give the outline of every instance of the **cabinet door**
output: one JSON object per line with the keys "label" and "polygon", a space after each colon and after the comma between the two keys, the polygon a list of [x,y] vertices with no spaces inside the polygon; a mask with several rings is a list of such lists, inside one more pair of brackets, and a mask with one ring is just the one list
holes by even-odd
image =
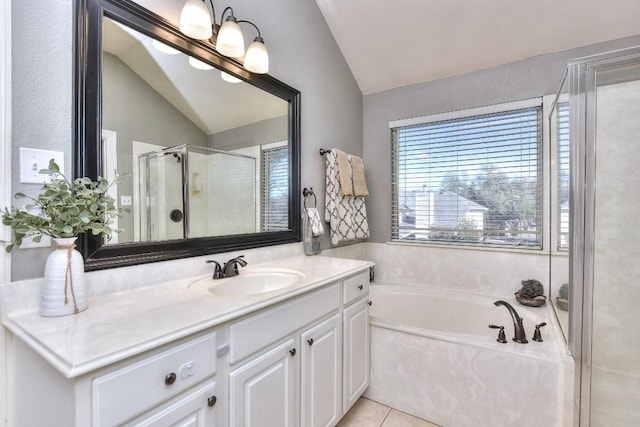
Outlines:
{"label": "cabinet door", "polygon": [[341,332],[342,327],[340,314],[338,313],[308,330],[301,335],[301,426],[306,427],[318,427],[335,426],[341,415],[341,371],[342,367],[341,360]]}
{"label": "cabinet door", "polygon": [[294,427],[297,413],[296,409],[297,399],[296,400],[299,363],[296,362],[299,357],[294,338],[290,339],[269,351],[249,361],[231,373],[229,385],[230,425],[236,427]]}
{"label": "cabinet door", "polygon": [[343,411],[346,413],[349,409],[358,399],[369,385],[369,311],[368,298],[364,298],[344,310],[344,334],[343,367]]}
{"label": "cabinet door", "polygon": [[126,424],[125,426],[148,427],[164,427],[168,426],[185,427],[216,427],[216,415],[217,411],[215,385],[214,381],[207,381],[201,385],[185,392],[173,399],[153,410]]}

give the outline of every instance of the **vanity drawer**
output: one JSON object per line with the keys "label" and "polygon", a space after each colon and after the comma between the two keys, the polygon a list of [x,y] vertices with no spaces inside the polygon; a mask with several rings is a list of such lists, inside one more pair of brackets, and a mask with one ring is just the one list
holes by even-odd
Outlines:
{"label": "vanity drawer", "polygon": [[149,357],[108,374],[95,378],[92,383],[93,403],[93,426],[111,426],[117,424],[154,406],[212,375],[216,372],[217,355],[216,338],[215,333],[210,333]]}
{"label": "vanity drawer", "polygon": [[339,308],[340,302],[340,289],[339,284],[334,284],[296,299],[290,302],[235,323],[230,326],[230,348],[229,359],[230,363],[234,363],[262,349],[308,324]]}
{"label": "vanity drawer", "polygon": [[355,276],[348,278],[343,281],[343,303],[346,305],[364,295],[368,294],[369,290],[369,271],[367,271],[360,273]]}

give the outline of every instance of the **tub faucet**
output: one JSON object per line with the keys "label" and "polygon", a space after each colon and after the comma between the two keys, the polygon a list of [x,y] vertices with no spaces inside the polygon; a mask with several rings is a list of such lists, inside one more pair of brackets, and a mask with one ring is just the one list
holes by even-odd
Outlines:
{"label": "tub faucet", "polygon": [[222,269],[222,273],[224,277],[231,277],[235,276],[239,274],[238,265],[245,267],[248,262],[243,259],[244,255],[241,255],[237,257],[230,260],[225,263]]}
{"label": "tub faucet", "polygon": [[523,326],[522,319],[512,305],[507,302],[502,300],[499,300],[493,303],[496,306],[505,306],[508,310],[512,318],[514,326],[514,334],[513,341],[524,344],[528,343],[528,340],[526,338],[526,334]]}

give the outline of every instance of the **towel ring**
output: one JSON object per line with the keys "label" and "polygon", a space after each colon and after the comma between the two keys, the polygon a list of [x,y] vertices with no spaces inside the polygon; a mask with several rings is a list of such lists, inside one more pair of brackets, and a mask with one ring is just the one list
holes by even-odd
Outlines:
{"label": "towel ring", "polygon": [[307,201],[312,195],[313,197],[313,208],[317,207],[317,199],[315,194],[313,191],[312,187],[307,188],[309,189],[305,188],[303,190],[304,201],[303,204],[305,209],[307,209]]}

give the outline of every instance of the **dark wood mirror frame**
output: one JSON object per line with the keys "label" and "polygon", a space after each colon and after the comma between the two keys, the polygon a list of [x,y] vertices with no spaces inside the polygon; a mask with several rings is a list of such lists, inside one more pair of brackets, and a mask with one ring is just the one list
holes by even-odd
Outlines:
{"label": "dark wood mirror frame", "polygon": [[102,155],[100,149],[102,122],[101,100],[102,62],[102,18],[107,17],[124,24],[144,34],[161,40],[171,46],[200,59],[288,102],[289,106],[289,120],[288,127],[290,156],[289,209],[289,230],[284,231],[148,242],[103,245],[100,236],[82,235],[78,240],[78,248],[85,258],[85,269],[89,271],[253,248],[300,241],[301,237],[300,178],[300,92],[269,75],[258,75],[246,71],[238,61],[219,55],[210,43],[191,39],[185,36],[172,24],[165,19],[133,2],[126,0],[78,0],[75,4],[75,20],[74,119],[74,147],[73,157],[74,177],[88,176],[95,179],[101,173]]}

